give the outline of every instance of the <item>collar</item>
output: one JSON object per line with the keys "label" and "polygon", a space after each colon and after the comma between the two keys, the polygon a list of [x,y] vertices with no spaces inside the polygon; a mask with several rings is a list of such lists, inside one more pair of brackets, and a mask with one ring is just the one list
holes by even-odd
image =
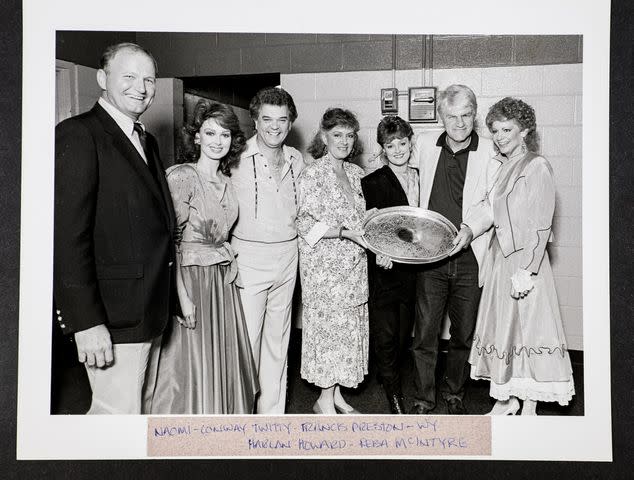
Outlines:
{"label": "collar", "polygon": [[[131,137],[134,131],[134,125],[135,121],[121,112],[104,98],[100,97],[98,100],[99,105],[108,113],[127,136]],[[137,121],[136,123],[139,123],[145,132],[145,127],[142,123]]]}
{"label": "collar", "polygon": [[[497,161],[501,164],[509,163],[509,159],[500,153],[496,147],[496,152],[494,156],[492,156],[492,159]],[[535,152],[529,151],[527,151],[524,156],[523,156],[518,159],[522,159],[527,157],[528,156],[533,157],[538,156]]]}
{"label": "collar", "polygon": [[446,141],[447,135],[446,131],[441,134],[436,142],[436,146],[447,149],[450,152],[455,155],[468,151],[476,151],[478,147],[479,141],[479,137],[473,129],[470,135],[471,140],[469,146],[457,152],[452,152],[450,147],[447,145]]}
{"label": "collar", "polygon": [[[418,170],[414,167],[408,164],[406,169],[405,172],[409,175]],[[396,176],[396,174],[389,165],[390,164],[385,164],[387,165],[382,165],[384,166],[380,168],[384,168],[388,170]]]}
{"label": "collar", "polygon": [[[242,154],[242,158],[249,157],[261,153],[258,146],[257,141],[257,133],[247,140],[245,150]],[[296,150],[286,145],[282,145],[283,157],[287,163],[291,163],[297,159]]]}

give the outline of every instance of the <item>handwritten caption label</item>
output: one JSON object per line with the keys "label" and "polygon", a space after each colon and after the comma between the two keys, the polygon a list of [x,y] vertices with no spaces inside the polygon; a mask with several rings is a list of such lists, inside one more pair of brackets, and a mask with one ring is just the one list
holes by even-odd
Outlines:
{"label": "handwritten caption label", "polygon": [[232,417],[148,417],[148,456],[365,456],[369,455],[386,456],[447,455],[491,455],[491,431],[490,416],[466,416],[462,417],[440,416],[286,416],[272,417],[252,416]]}

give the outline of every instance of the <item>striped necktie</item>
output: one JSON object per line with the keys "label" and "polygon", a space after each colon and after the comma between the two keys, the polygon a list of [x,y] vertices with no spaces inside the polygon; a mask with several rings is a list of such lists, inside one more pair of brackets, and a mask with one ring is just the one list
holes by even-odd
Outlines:
{"label": "striped necktie", "polygon": [[158,177],[156,165],[151,151],[147,146],[147,136],[145,131],[142,126],[139,122],[135,122],[133,127],[138,136],[145,155],[147,161],[147,165],[153,177],[157,184],[160,184]]}

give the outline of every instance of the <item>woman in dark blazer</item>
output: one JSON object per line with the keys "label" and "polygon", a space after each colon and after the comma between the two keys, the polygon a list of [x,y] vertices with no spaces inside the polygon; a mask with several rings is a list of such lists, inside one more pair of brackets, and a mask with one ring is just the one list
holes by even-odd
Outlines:
{"label": "woman in dark blazer", "polygon": [[[415,294],[415,266],[403,264],[394,264],[391,269],[378,268],[375,255],[368,251],[369,275],[369,308],[371,343],[373,344],[379,375],[386,392],[391,412],[395,414],[405,413],[401,386],[400,369],[405,347],[412,330]],[[387,116],[382,119],[377,128],[377,142],[382,146],[384,154],[388,163],[362,179],[362,187],[367,209],[400,206],[418,206],[419,198],[419,181],[417,171],[408,166],[413,132],[409,124],[398,116]]]}

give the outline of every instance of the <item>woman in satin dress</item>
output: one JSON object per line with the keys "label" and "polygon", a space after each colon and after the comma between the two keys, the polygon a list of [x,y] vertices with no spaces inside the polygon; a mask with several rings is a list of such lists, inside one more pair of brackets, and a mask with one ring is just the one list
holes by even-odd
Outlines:
{"label": "woman in satin dress", "polygon": [[167,179],[173,202],[180,234],[177,240],[177,255],[176,284],[183,317],[174,317],[171,327],[164,335],[151,411],[156,414],[252,414],[258,386],[257,376],[237,285],[237,266],[228,240],[230,231],[238,215],[238,203],[229,177],[231,168],[238,160],[247,142],[232,108],[219,103],[202,100],[196,105],[192,122],[183,129],[184,162],[167,169]]}
{"label": "woman in satin dress", "polygon": [[574,394],[573,375],[549,258],[546,247],[552,236],[551,230],[555,204],[555,188],[552,169],[548,161],[536,153],[536,120],[533,108],[521,100],[507,97],[492,106],[486,118],[486,123],[492,135],[498,154],[489,166],[487,197],[467,215],[457,239],[482,234],[491,228],[489,248],[482,267],[483,289],[469,361],[471,365],[471,378],[490,380],[490,396],[497,400],[490,414],[497,415],[515,414],[520,408],[519,399],[523,400],[522,415],[536,415],[537,401],[547,401],[567,405]]}

